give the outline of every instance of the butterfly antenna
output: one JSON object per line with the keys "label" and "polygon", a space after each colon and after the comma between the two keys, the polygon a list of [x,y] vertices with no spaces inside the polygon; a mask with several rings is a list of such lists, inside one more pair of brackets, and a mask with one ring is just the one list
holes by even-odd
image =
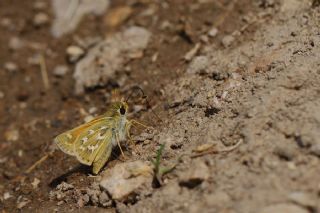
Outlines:
{"label": "butterfly antenna", "polygon": [[148,98],[145,94],[143,89],[140,87],[136,85],[134,86],[133,86],[130,94],[126,100],[126,102],[128,102],[130,98],[131,98],[134,93],[134,91],[138,91],[137,90],[141,92],[142,96],[142,99],[145,99],[147,105],[147,109],[149,107],[151,111],[159,121],[163,122],[161,118],[154,112],[149,102]]}

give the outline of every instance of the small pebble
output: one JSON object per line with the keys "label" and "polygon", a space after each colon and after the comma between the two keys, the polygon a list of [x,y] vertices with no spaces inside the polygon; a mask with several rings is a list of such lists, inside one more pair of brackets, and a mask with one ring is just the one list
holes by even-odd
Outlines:
{"label": "small pebble", "polygon": [[8,45],[11,50],[16,50],[20,49],[24,46],[24,42],[18,37],[12,37],[9,41],[9,45]]}
{"label": "small pebble", "polygon": [[96,107],[92,107],[88,110],[90,114],[92,114],[96,112],[97,110],[97,108]]}
{"label": "small pebble", "polygon": [[228,35],[224,37],[223,37],[222,41],[221,41],[224,47],[228,47],[231,46],[232,42],[233,43],[235,39],[232,35]]}
{"label": "small pebble", "polygon": [[296,155],[296,151],[293,147],[287,146],[279,145],[274,149],[274,153],[279,156],[279,158],[289,161],[293,160],[293,159]]}
{"label": "small pebble", "polygon": [[85,117],[84,120],[85,123],[92,121],[94,118],[92,115],[89,115]]}
{"label": "small pebble", "polygon": [[218,33],[218,29],[214,27],[214,28],[211,29],[208,33],[209,36],[211,37],[215,37],[217,34]]}
{"label": "small pebble", "polygon": [[21,150],[18,150],[18,157],[23,157],[23,150],[19,149]]}
{"label": "small pebble", "polygon": [[84,53],[85,53],[83,49],[77,46],[69,46],[66,51],[66,52],[68,56],[69,61],[72,62],[76,62],[80,57],[84,55]]}
{"label": "small pebble", "polygon": [[63,200],[61,201],[60,201],[56,204],[59,206],[65,203],[64,202]]}
{"label": "small pebble", "polygon": [[198,56],[194,58],[187,69],[187,71],[185,72],[192,74],[196,74],[204,72],[207,68],[209,64],[209,58],[206,56]]}
{"label": "small pebble", "polygon": [[180,176],[180,180],[179,182],[180,186],[188,187],[189,188],[193,188],[209,178],[210,176],[210,172],[208,167],[204,162],[199,160],[199,161],[194,162],[190,165],[188,170],[184,171]]}
{"label": "small pebble", "polygon": [[0,92],[0,99],[4,98],[5,95],[4,94],[1,90]]}
{"label": "small pebble", "polygon": [[207,35],[201,35],[200,38],[201,41],[205,43],[208,43],[209,41],[209,39]]}
{"label": "small pebble", "polygon": [[106,207],[112,205],[112,202],[106,192],[102,192],[99,197],[99,203],[104,207]]}
{"label": "small pebble", "polygon": [[6,200],[12,197],[9,192],[5,192],[3,196],[3,199]]}
{"label": "small pebble", "polygon": [[62,77],[66,75],[69,70],[67,66],[63,65],[59,65],[55,67],[53,71],[53,74],[58,77]]}
{"label": "small pebble", "polygon": [[18,67],[15,63],[11,62],[6,62],[4,65],[4,67],[7,71],[12,72],[14,72],[18,70]]}
{"label": "small pebble", "polygon": [[3,28],[4,27],[8,28],[12,26],[12,20],[8,18],[2,18],[0,22],[0,24]]}
{"label": "small pebble", "polygon": [[38,27],[46,25],[49,21],[49,16],[47,14],[43,13],[38,13],[34,16],[33,21],[34,26]]}
{"label": "small pebble", "polygon": [[34,189],[38,188],[38,186],[40,182],[41,181],[37,178],[34,178],[33,182],[30,184],[32,185]]}

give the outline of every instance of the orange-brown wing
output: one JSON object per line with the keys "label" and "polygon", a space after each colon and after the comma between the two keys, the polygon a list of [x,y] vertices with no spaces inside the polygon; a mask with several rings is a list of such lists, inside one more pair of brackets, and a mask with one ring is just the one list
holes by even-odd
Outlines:
{"label": "orange-brown wing", "polygon": [[106,119],[107,118],[103,116],[99,116],[93,120],[89,122],[79,126],[71,130],[65,132],[55,137],[54,141],[61,150],[67,154],[74,156],[75,155],[74,148],[74,143],[81,133],[86,132],[84,131],[89,131],[90,127]]}

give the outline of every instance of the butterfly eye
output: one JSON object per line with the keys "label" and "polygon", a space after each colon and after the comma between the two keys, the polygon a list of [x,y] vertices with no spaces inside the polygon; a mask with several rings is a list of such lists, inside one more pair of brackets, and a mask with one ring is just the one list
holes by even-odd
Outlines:
{"label": "butterfly eye", "polygon": [[120,109],[120,114],[123,115],[127,112],[126,111],[124,107],[122,105]]}

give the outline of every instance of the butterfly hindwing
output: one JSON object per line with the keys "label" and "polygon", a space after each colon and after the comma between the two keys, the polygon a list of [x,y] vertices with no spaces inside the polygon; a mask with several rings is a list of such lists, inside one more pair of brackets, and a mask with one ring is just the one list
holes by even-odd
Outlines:
{"label": "butterfly hindwing", "polygon": [[104,149],[100,149],[95,158],[93,164],[93,173],[96,174],[99,172],[108,160],[111,154],[112,150],[112,143],[110,142],[105,141],[103,142],[107,145],[106,146]]}
{"label": "butterfly hindwing", "polygon": [[96,158],[96,157],[100,152],[104,152],[104,151],[108,146],[108,144],[111,144],[112,130],[111,125],[112,127],[112,119],[106,119],[102,121],[91,126],[80,134],[77,138],[74,144],[74,151],[75,155],[80,162],[86,165],[91,165]]}

